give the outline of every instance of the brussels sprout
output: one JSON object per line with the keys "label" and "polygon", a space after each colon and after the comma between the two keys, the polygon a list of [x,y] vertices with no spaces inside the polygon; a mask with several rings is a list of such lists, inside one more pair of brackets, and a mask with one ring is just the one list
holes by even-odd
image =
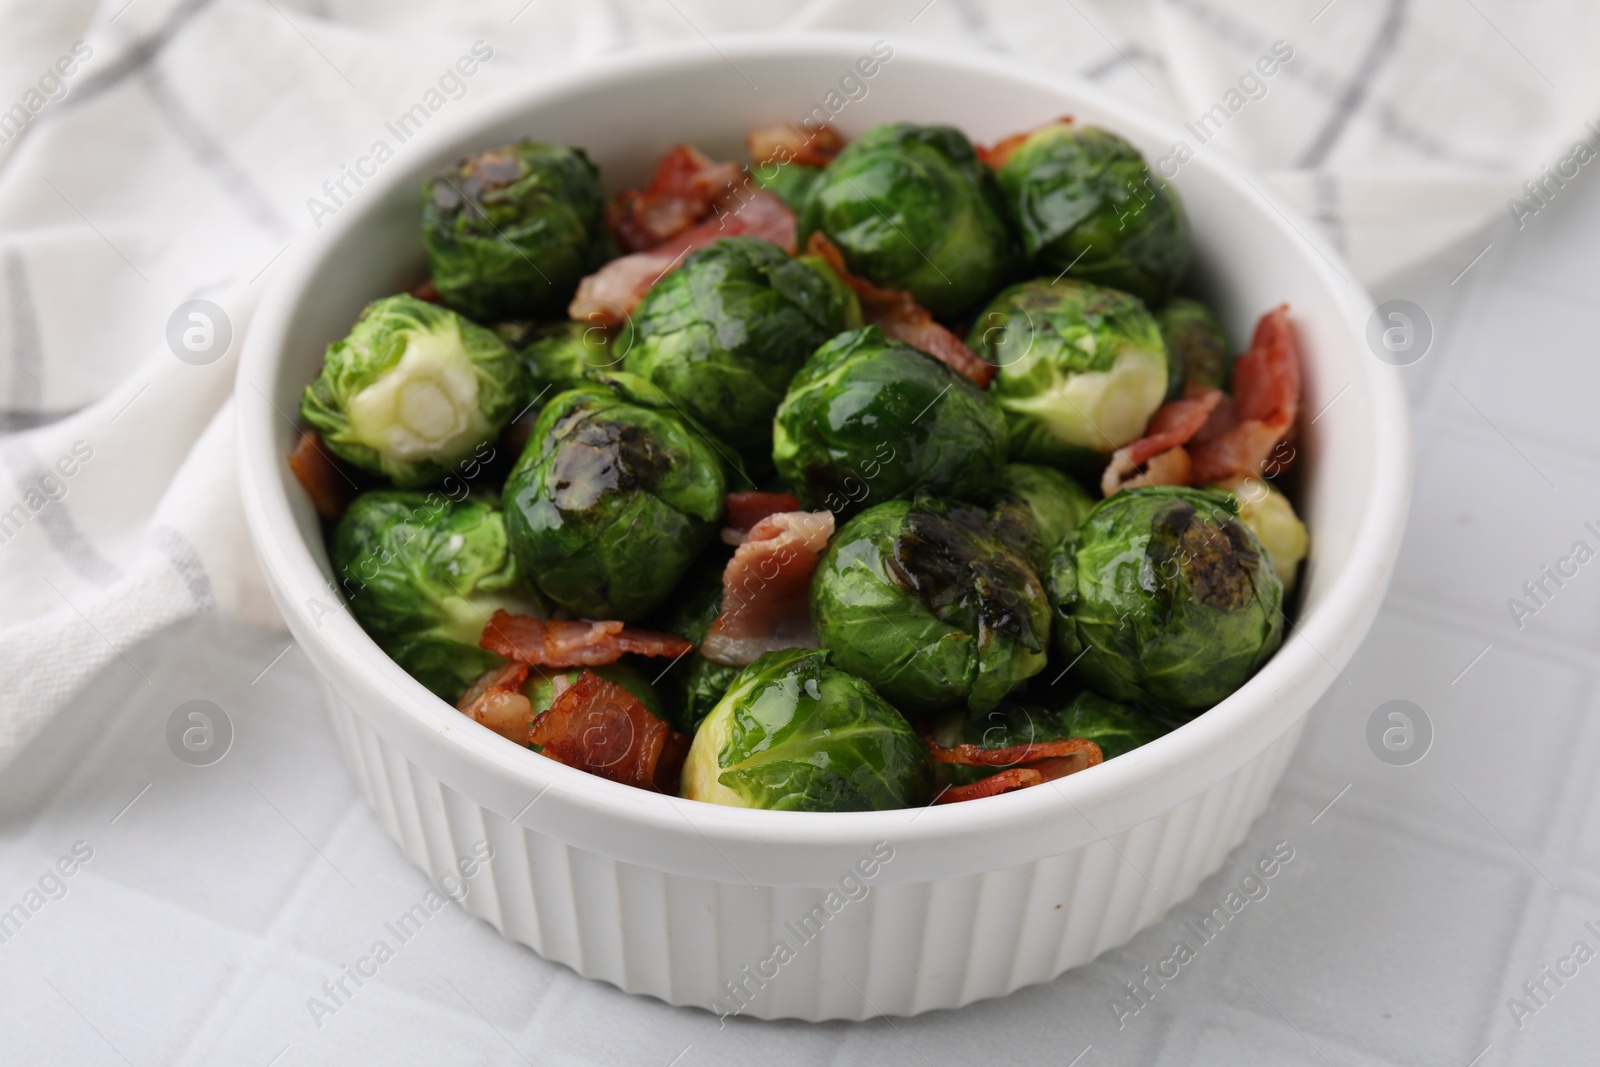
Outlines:
{"label": "brussels sprout", "polygon": [[1237,503],[1230,495],[1175,487],[1126,489],[1099,503],[1053,553],[1046,581],[1055,613],[1055,651],[1100,693],[1157,711],[1187,716],[1208,708],[1239,688],[1278,647],[1283,636],[1282,585],[1258,539],[1237,516]]}
{"label": "brussels sprout", "polygon": [[[946,748],[965,743],[988,749],[1001,749],[1031,744],[1078,738],[1095,742],[1100,747],[1103,759],[1109,760],[1162,736],[1170,728],[1146,712],[1086,690],[1081,690],[1065,703],[1053,707],[1034,699],[1031,692],[1020,700],[1006,700],[987,712],[955,713],[940,720],[933,733],[934,742]],[[938,764],[935,768],[942,782],[960,786],[986,777],[1005,769],[997,766],[990,767]]]}
{"label": "brussels sprout", "polygon": [[984,513],[973,508],[930,499],[883,503],[855,517],[840,530],[819,562],[811,588],[810,617],[821,644],[832,651],[837,665],[868,680],[884,697],[908,713],[934,711],[962,705],[987,710],[1045,665],[1051,612],[1040,580],[1026,560],[1005,546]]}
{"label": "brussels sprout", "polygon": [[562,314],[580,279],[600,265],[607,250],[604,222],[604,198],[597,169],[580,149],[526,140],[467,158],[425,181],[422,192],[422,222],[432,281],[443,301],[477,321]]}
{"label": "brussels sprout", "polygon": [[544,610],[536,595],[523,586],[521,572],[509,548],[503,515],[495,505],[474,497],[456,503],[436,493],[386,490],[368,492],[356,497],[336,527],[331,540],[331,562],[356,619],[390,657],[432,692],[453,703],[480,674],[504,661],[478,646],[479,636],[496,609],[541,616]]}
{"label": "brussels sprout", "polygon": [[[710,661],[695,650],[667,668],[661,683],[669,712],[668,720],[676,730],[692,736],[701,721],[722,697],[742,668]],[[701,556],[675,590],[670,600],[672,606],[660,623],[660,628],[699,645],[722,610],[723,575],[729,553],[714,547]]]}
{"label": "brussels sprout", "polygon": [[1168,294],[1187,269],[1191,254],[1190,233],[1176,192],[1150,172],[1143,157],[1127,141],[1101,128],[1056,124],[1036,130],[1012,154],[996,175],[1007,207],[1021,235],[1025,252],[1036,269],[1069,275],[1130,292],[1153,304]]}
{"label": "brussels sprout", "polygon": [[812,232],[821,231],[841,250],[851,272],[882,286],[910,291],[935,317],[950,318],[965,313],[1004,283],[1013,270],[1015,251],[991,171],[978,158],[967,137],[953,127],[900,123],[875,127],[845,147],[810,188],[799,222],[799,244],[803,248]]}
{"label": "brussels sprout", "polygon": [[1226,388],[1230,374],[1233,354],[1219,321],[1206,305],[1188,298],[1174,297],[1166,302],[1157,313],[1156,317],[1169,359],[1171,379],[1167,399],[1178,399],[1186,384],[1222,389]]}
{"label": "brussels sprout", "polygon": [[449,310],[404,294],[378,300],[367,306],[347,337],[329,346],[320,375],[307,386],[301,401],[301,414],[334,453],[357,467],[384,475],[404,489],[438,482],[483,444],[493,440],[525,401],[526,378],[514,353],[492,332]]}
{"label": "brussels sprout", "polygon": [[1295,589],[1300,565],[1308,553],[1309,535],[1288,497],[1270,483],[1254,477],[1241,477],[1217,486],[1233,495],[1238,503],[1241,520],[1248,526],[1265,548],[1274,570],[1283,584],[1285,600]]}
{"label": "brussels sprout", "polygon": [[633,344],[631,332],[627,326],[615,337],[602,327],[569,320],[543,327],[533,332],[519,351],[522,361],[531,381],[533,395],[549,386],[547,398],[564,389],[599,374],[616,370]]}
{"label": "brussels sprout", "polygon": [[826,651],[797,648],[767,653],[745,668],[696,731],[683,771],[683,795],[690,799],[741,807],[803,811],[885,810],[919,805],[927,800],[932,776],[925,746],[907,721],[862,679],[830,665]]}
{"label": "brussels sprout", "polygon": [[856,296],[820,261],[794,260],[773,243],[753,237],[728,237],[695,252],[651,289],[633,313],[635,343],[623,362],[623,369],[652,381],[680,407],[733,447],[768,452],[773,416],[794,374],[818,346],[845,329],[861,324]]}
{"label": "brussels sprout", "polygon": [[1085,453],[1107,454],[1141,436],[1168,391],[1168,359],[1157,323],[1139,300],[1123,292],[1065,279],[1054,282],[1041,279],[1015,285],[999,294],[975,321],[967,343],[1000,368],[989,392],[1007,416],[1013,458],[1062,466],[1084,461]]}
{"label": "brussels sprout", "polygon": [[657,389],[630,375],[615,375],[610,381],[581,384],[552,398],[539,416],[526,448],[508,478],[505,489],[508,534],[519,561],[547,597],[581,617],[634,620],[661,602],[713,535],[723,510],[725,475],[715,444],[677,415]]}
{"label": "brussels sprout", "polygon": [[993,517],[1000,534],[1009,546],[1023,554],[1035,568],[1042,568],[1056,545],[1076,528],[1095,502],[1088,492],[1069,476],[1053,468],[1030,464],[1012,463],[1002,468],[1000,476],[1000,500]]}
{"label": "brussels sprout", "polygon": [[797,213],[802,210],[809,192],[823,172],[823,168],[801,164],[797,162],[773,162],[749,167],[749,172],[755,185],[777,196]]}
{"label": "brussels sprout", "polygon": [[986,500],[994,496],[994,473],[1005,460],[1006,429],[1003,417],[983,390],[939,361],[903,343],[887,339],[877,326],[843,333],[818,349],[794,378],[774,420],[772,457],[778,471],[807,508],[824,507],[842,515],[854,512],[869,496],[877,502],[907,496],[918,489],[960,499]]}

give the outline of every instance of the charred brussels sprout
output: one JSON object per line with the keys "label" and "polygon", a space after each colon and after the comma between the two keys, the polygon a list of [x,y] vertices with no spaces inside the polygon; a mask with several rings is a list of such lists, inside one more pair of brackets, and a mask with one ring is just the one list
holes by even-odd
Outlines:
{"label": "charred brussels sprout", "polygon": [[1153,304],[1168,294],[1187,269],[1191,253],[1190,234],[1176,192],[1150,172],[1141,154],[1127,141],[1101,128],[1056,124],[1035,131],[1012,154],[996,174],[1005,200],[1034,268],[1053,273],[1065,271],[1071,276],[1130,292]]}
{"label": "charred brussels sprout", "polygon": [[1096,501],[1070,476],[1053,468],[1029,464],[1014,463],[1005,465],[1000,474],[1000,500],[994,511],[994,520],[1001,535],[1011,547],[1022,552],[1036,568],[1043,568],[1056,544],[1075,529]]}
{"label": "charred brussels sprout", "polygon": [[1212,706],[1242,685],[1282,642],[1282,585],[1257,538],[1237,516],[1237,504],[1230,495],[1171,486],[1123,490],[1097,505],[1052,554],[1047,581],[1055,614],[1055,650],[1098,692],[1157,711],[1188,716]]}
{"label": "charred brussels sprout", "polygon": [[1240,518],[1251,530],[1264,547],[1272,564],[1284,587],[1286,600],[1296,587],[1299,568],[1308,553],[1309,535],[1288,497],[1269,483],[1254,477],[1243,477],[1216,486],[1234,495],[1239,505]]}
{"label": "charred brussels sprout", "polygon": [[517,559],[547,597],[581,617],[635,620],[663,600],[711,537],[723,508],[726,475],[716,450],[703,433],[685,423],[653,387],[631,376],[619,375],[609,382],[584,383],[553,398],[539,415],[525,451],[510,474],[505,489],[507,527]]}
{"label": "charred brussels sprout", "polygon": [[[936,743],[947,748],[964,743],[991,750],[1077,738],[1095,742],[1099,746],[1106,761],[1141,746],[1168,732],[1167,726],[1146,712],[1086,690],[1078,692],[1066,703],[1055,707],[1032,699],[1031,693],[1020,700],[1006,700],[987,712],[956,713],[940,720],[932,736]],[[1003,770],[1000,766],[986,767],[941,764],[936,768],[944,782],[953,785],[968,784]]]}
{"label": "charred brussels sprout", "polygon": [[985,514],[973,508],[922,498],[917,502],[888,502],[867,510],[843,526],[818,564],[811,590],[811,618],[819,640],[841,667],[866,679],[887,699],[908,713],[934,711],[959,706],[985,711],[1045,666],[1051,612],[1040,580],[1026,560],[1005,545]]}
{"label": "charred brussels sprout", "polygon": [[1162,306],[1156,317],[1168,355],[1171,371],[1168,399],[1177,399],[1187,384],[1222,389],[1227,387],[1233,355],[1220,323],[1206,305],[1188,298],[1174,297]]}
{"label": "charred brussels sprout", "polygon": [[683,772],[683,796],[691,799],[740,807],[800,811],[882,810],[921,805],[928,797],[931,775],[926,748],[909,723],[862,679],[830,665],[826,651],[799,648],[767,653],[745,668],[697,730]]}
{"label": "charred brussels sprout", "polygon": [[384,475],[403,489],[438,483],[484,443],[492,441],[525,401],[526,377],[515,355],[496,334],[446,309],[403,294],[368,304],[347,337],[329,346],[320,375],[307,386],[301,401],[301,415],[335,454],[360,468]]}
{"label": "charred brussels sprout", "polygon": [[935,359],[903,343],[886,339],[877,326],[841,334],[817,350],[794,378],[774,421],[772,457],[779,473],[808,508],[823,507],[840,514],[851,514],[867,500],[882,501],[908,496],[919,488],[941,496],[987,501],[995,494],[995,472],[1005,460],[1006,430],[1003,417],[982,389]]}
{"label": "charred brussels sprout", "polygon": [[653,382],[680,407],[733,447],[766,452],[770,444],[772,417],[795,373],[818,346],[843,330],[861,324],[856,298],[824,264],[791,258],[769,241],[748,237],[727,237],[695,252],[650,290],[633,314],[635,342],[622,367]]}
{"label": "charred brussels sprout", "polygon": [[598,171],[582,150],[527,140],[469,157],[426,180],[422,194],[422,221],[432,280],[443,301],[477,321],[561,314],[581,278],[599,265],[605,255],[604,202]]}
{"label": "charred brussels sprout", "polygon": [[[673,727],[692,737],[699,724],[721,698],[742,668],[710,661],[695,650],[665,670],[661,683]],[[703,554],[678,586],[670,600],[671,607],[660,625],[661,629],[680,636],[698,646],[721,611],[723,592],[723,574],[729,553],[714,547]]]}
{"label": "charred brussels sprout", "polygon": [[478,647],[479,636],[497,608],[527,614],[543,614],[537,596],[523,586],[522,575],[510,550],[501,511],[489,502],[473,498],[456,503],[436,493],[386,490],[363,493],[350,506],[332,534],[330,558],[340,585],[348,596],[352,613],[378,645],[412,676],[442,698],[454,702],[479,675],[502,662],[499,657]]}
{"label": "charred brussels sprout", "polygon": [[976,318],[967,343],[1000,368],[989,393],[1007,417],[1013,458],[1059,465],[1081,464],[1090,453],[1106,454],[1139,437],[1168,392],[1168,358],[1157,323],[1139,299],[1119,291],[1063,278],[1055,283],[1042,279],[1014,285],[1003,292]]}
{"label": "charred brussels sprout", "polygon": [[822,231],[840,249],[851,271],[882,286],[907,290],[936,317],[951,318],[968,311],[1007,280],[1014,266],[1013,239],[1006,224],[992,173],[978,158],[968,139],[953,127],[897,124],[876,127],[851,143],[832,161],[808,191],[800,221],[799,243],[803,248],[811,232]]}

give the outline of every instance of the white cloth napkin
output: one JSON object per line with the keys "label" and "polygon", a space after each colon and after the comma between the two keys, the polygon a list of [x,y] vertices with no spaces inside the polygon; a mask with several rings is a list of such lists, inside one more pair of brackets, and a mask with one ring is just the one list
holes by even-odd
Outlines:
{"label": "white cloth napkin", "polygon": [[[1514,195],[1534,211],[1524,180],[1544,181],[1543,199],[1561,195],[1542,167],[1558,168],[1598,108],[1596,12],[1577,0],[1311,0],[1271,4],[1232,0],[909,0],[788,2],[784,0],[490,0],[470,5],[437,0],[0,0],[0,384],[0,766],[7,762],[92,673],[121,658],[129,686],[143,686],[137,642],[178,618],[210,610],[276,626],[276,615],[253,560],[236,493],[229,389],[251,309],[280,255],[313,226],[306,201],[479,40],[494,52],[461,91],[474,97],[551,73],[611,48],[759,29],[871,29],[893,40],[927,39],[1012,53],[1021,61],[1093,79],[1202,133],[1190,150],[1231,152],[1265,170],[1278,189],[1327,230],[1363,278],[1373,280],[1469,232]],[[211,362],[179,359],[167,338],[174,311],[195,298],[221,307],[233,342]],[[1277,47],[1280,60],[1270,78],[1256,65]]]}

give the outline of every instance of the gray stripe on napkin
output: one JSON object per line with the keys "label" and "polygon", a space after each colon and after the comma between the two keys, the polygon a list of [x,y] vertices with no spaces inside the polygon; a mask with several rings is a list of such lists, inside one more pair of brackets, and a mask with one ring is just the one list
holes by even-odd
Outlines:
{"label": "gray stripe on napkin", "polygon": [[164,525],[158,525],[151,528],[150,535],[155,544],[167,558],[185,585],[192,599],[201,611],[215,611],[216,603],[211,581],[200,555],[188,538],[175,528]]}
{"label": "gray stripe on napkin", "polygon": [[39,410],[42,399],[40,342],[37,316],[28,282],[25,262],[17,248],[7,249],[4,266],[5,282],[11,316],[9,411],[29,413]]}

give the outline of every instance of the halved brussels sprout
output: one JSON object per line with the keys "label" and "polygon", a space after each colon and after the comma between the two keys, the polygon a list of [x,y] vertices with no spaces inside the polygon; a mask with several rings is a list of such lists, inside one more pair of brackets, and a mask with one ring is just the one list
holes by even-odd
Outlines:
{"label": "halved brussels sprout", "polygon": [[1233,354],[1219,321],[1207,306],[1196,300],[1183,297],[1172,297],[1155,314],[1167,351],[1171,373],[1167,399],[1178,399],[1187,384],[1222,389],[1227,388]]}
{"label": "halved brussels sprout", "polygon": [[669,713],[667,719],[675,729],[692,736],[700,723],[721,698],[742,668],[712,661],[701,655],[697,649],[721,611],[724,587],[723,574],[729,555],[727,550],[714,546],[702,554],[673,592],[658,628],[692,642],[697,648],[666,669],[660,683]]}
{"label": "halved brussels sprout", "polygon": [[496,334],[445,308],[403,294],[374,301],[365,308],[347,337],[329,346],[320,375],[308,385],[301,399],[301,417],[319,432],[328,449],[355,466],[384,475],[403,489],[438,483],[482,444],[493,440],[525,401],[526,377],[515,355]]}
{"label": "halved brussels sprout", "polygon": [[937,318],[961,316],[1004,283],[1014,268],[1015,250],[993,177],[963,133],[951,127],[899,123],[875,127],[851,143],[831,162],[809,190],[800,219],[799,245],[804,248],[811,232],[822,231],[841,250],[851,272],[884,287],[907,290]]}
{"label": "halved brussels sprout", "polygon": [[632,375],[615,375],[606,381],[581,384],[554,397],[544,408],[505,488],[508,533],[520,563],[547,597],[583,618],[635,620],[662,601],[713,535],[723,511],[726,475],[716,447],[702,432],[686,423],[654,387]]}
{"label": "halved brussels sprout", "polygon": [[522,574],[509,548],[502,512],[490,502],[472,497],[456,503],[436,493],[384,490],[364,493],[353,501],[334,530],[330,545],[331,564],[355,617],[377,644],[407,672],[443,699],[453,702],[484,672],[504,661],[478,646],[481,633],[496,609],[542,616],[543,607],[535,593],[525,587]]}
{"label": "halved brussels sprout", "polygon": [[963,706],[987,710],[1045,666],[1051,613],[1041,581],[1025,559],[1005,545],[983,511],[960,505],[924,498],[880,504],[858,515],[840,530],[819,562],[811,589],[811,618],[820,643],[833,652],[835,663],[870,682],[884,697],[909,714]]}
{"label": "halved brussels sprout", "polygon": [[1000,476],[1000,499],[994,510],[993,519],[1001,536],[1013,548],[1023,553],[1036,569],[1042,569],[1055,546],[1068,534],[1074,531],[1095,502],[1088,492],[1067,474],[1053,468],[1031,464],[1011,463],[1002,468]]}
{"label": "halved brussels sprout", "polygon": [[1060,123],[1037,129],[1012,154],[996,175],[1006,204],[1034,267],[1130,292],[1153,304],[1166,296],[1185,273],[1192,253],[1189,231],[1177,194],[1149,169],[1141,154],[1124,139],[1103,129]]}
{"label": "halved brussels sprout", "polygon": [[682,773],[683,797],[738,807],[799,811],[885,810],[919,805],[927,800],[932,775],[925,746],[907,721],[863,680],[828,664],[829,652],[798,648],[767,653],[745,668],[698,728]]}
{"label": "halved brussels sprout", "polygon": [[815,352],[792,381],[774,421],[772,459],[779,473],[808,508],[825,508],[843,516],[856,511],[866,500],[885,501],[906,496],[920,489],[945,497],[990,500],[996,490],[994,473],[1005,460],[1006,429],[1003,417],[983,389],[937,360],[901,342],[890,340],[875,326],[840,334]]}
{"label": "halved brussels sprout", "polygon": [[735,448],[766,453],[770,445],[773,416],[794,374],[819,345],[844,330],[861,324],[856,296],[820,261],[791,258],[773,243],[753,237],[727,237],[693,253],[649,291],[633,314],[635,342],[622,367],[651,381],[685,411]]}
{"label": "halved brussels sprout", "polygon": [[1089,685],[1105,695],[1185,718],[1216,704],[1244,683],[1278,648],[1283,637],[1282,585],[1259,540],[1237,516],[1237,502],[1228,494],[1173,487],[1127,488],[1100,503],[1053,552],[1047,582],[1055,616],[1055,650]]}
{"label": "halved brussels sprout", "polygon": [[1082,464],[1088,454],[1107,454],[1141,436],[1168,391],[1168,358],[1158,325],[1140,300],[1126,293],[1064,278],[1056,282],[1040,279],[1015,285],[1000,293],[974,321],[967,344],[999,367],[989,392],[1006,415],[1013,458],[1059,465]]}
{"label": "halved brussels sprout", "polygon": [[[1018,699],[1008,699],[986,712],[955,713],[940,719],[931,736],[935,743],[947,748],[965,743],[991,750],[1077,738],[1096,742],[1106,761],[1147,743],[1168,732],[1169,728],[1149,713],[1083,689],[1064,704],[1052,705],[1035,699],[1031,691]],[[942,783],[961,785],[983,779],[1006,768],[938,763],[935,770]]]}
{"label": "halved brussels sprout", "polygon": [[467,157],[424,182],[422,193],[423,232],[433,284],[446,304],[479,321],[525,317],[549,317],[563,313],[580,279],[598,267],[605,257],[604,199],[598,171],[581,149],[527,140]]}
{"label": "halved brussels sprout", "polygon": [[1288,497],[1270,483],[1258,478],[1246,476],[1216,486],[1231,493],[1238,503],[1241,520],[1250,528],[1265,548],[1273,566],[1283,585],[1285,600],[1292,594],[1297,583],[1299,567],[1308,554],[1309,538],[1307,529],[1296,513]]}

